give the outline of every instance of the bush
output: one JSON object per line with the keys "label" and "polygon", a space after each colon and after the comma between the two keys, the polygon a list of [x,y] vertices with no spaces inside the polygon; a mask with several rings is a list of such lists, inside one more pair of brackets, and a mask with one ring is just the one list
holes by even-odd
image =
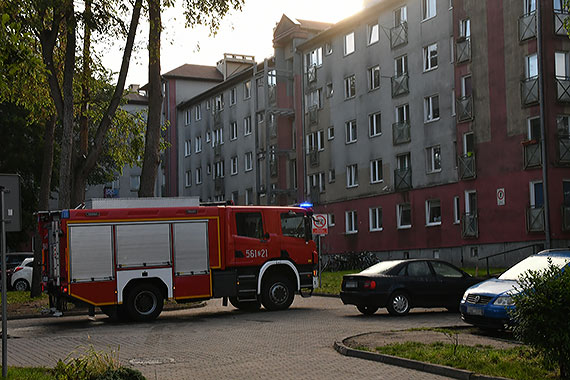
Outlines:
{"label": "bush", "polygon": [[109,369],[102,374],[92,380],[145,380],[145,378],[140,371],[124,367],[116,369]]}
{"label": "bush", "polygon": [[542,272],[530,271],[521,276],[517,289],[519,293],[512,296],[515,307],[511,312],[511,317],[514,321],[513,332],[517,338],[542,353],[547,362],[559,365],[561,378],[570,379],[570,269],[562,270],[550,262],[548,268]]}

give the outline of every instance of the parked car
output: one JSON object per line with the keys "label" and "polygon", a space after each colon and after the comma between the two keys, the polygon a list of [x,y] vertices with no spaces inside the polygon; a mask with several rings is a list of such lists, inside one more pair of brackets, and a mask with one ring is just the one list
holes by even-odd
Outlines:
{"label": "parked car", "polygon": [[[6,254],[6,266],[7,280],[6,282],[9,288],[11,283],[11,278],[15,268],[20,264],[27,258],[33,258],[33,252],[11,252]],[[1,271],[0,273],[0,280],[1,278]]]}
{"label": "parked car", "polygon": [[473,286],[466,290],[461,301],[460,308],[462,319],[466,322],[483,328],[502,329],[513,323],[509,317],[508,310],[514,308],[512,297],[517,291],[517,281],[521,275],[530,270],[539,271],[548,268],[549,258],[553,264],[561,268],[570,265],[570,250],[566,249],[558,250],[546,250],[534,255],[528,257],[515,265],[506,271],[497,278],[493,278]]}
{"label": "parked car", "polygon": [[21,291],[29,290],[32,279],[33,265],[33,258],[26,258],[20,265],[15,268],[11,280],[11,285],[14,290]]}
{"label": "parked car", "polygon": [[362,313],[368,315],[374,314],[379,308],[387,308],[390,314],[397,315],[406,315],[412,307],[444,307],[457,312],[461,297],[467,288],[482,280],[473,277],[456,267],[444,261],[432,259],[409,259],[405,260],[384,261],[372,266],[357,274],[344,275],[340,295],[344,304],[356,305],[357,309]]}

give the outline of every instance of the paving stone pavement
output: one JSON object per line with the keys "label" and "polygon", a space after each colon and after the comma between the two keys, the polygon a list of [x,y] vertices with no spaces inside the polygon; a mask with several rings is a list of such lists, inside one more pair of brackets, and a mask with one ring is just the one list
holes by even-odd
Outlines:
{"label": "paving stone pavement", "polygon": [[319,379],[444,379],[439,376],[340,355],[333,348],[334,342],[359,333],[418,327],[462,325],[459,314],[447,313],[440,309],[412,311],[407,317],[391,317],[383,310],[370,317],[363,316],[354,307],[346,306],[337,298],[315,296],[305,299],[298,296],[289,311],[269,312],[262,309],[258,312],[248,313],[238,311],[231,306],[223,307],[220,300],[210,300],[204,308],[165,312],[153,323],[113,324],[102,314],[91,320],[86,316],[20,320],[8,321],[8,364],[12,366],[52,366],[60,359],[81,351],[90,345],[99,350],[119,350],[120,359],[124,364],[140,370],[149,379]]}

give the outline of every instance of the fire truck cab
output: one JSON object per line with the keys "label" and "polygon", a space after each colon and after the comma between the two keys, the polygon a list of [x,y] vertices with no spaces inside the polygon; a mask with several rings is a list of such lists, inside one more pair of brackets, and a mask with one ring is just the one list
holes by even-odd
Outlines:
{"label": "fire truck cab", "polygon": [[166,207],[153,206],[141,200],[135,207],[125,207],[119,201],[112,207],[54,211],[38,213],[38,227],[42,238],[43,258],[42,284],[49,294],[52,306],[63,312],[67,301],[82,302],[99,307],[108,316],[139,321],[153,320],[162,312],[164,300],[168,299],[184,302],[221,298],[240,309],[258,309],[261,305],[270,310],[281,310],[290,307],[295,293],[309,296],[318,283],[316,246],[311,234],[311,210],[295,207],[170,205]]}

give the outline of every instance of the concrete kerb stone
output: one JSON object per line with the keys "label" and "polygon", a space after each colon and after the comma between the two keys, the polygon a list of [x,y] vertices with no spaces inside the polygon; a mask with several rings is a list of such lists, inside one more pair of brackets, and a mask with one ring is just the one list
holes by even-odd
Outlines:
{"label": "concrete kerb stone", "polygon": [[352,337],[348,337],[339,342],[334,342],[334,349],[342,355],[352,357],[379,362],[386,364],[392,365],[434,374],[447,377],[464,380],[511,380],[506,378],[489,376],[474,373],[474,372],[436,364],[429,363],[383,354],[353,349],[345,345],[344,342]]}

